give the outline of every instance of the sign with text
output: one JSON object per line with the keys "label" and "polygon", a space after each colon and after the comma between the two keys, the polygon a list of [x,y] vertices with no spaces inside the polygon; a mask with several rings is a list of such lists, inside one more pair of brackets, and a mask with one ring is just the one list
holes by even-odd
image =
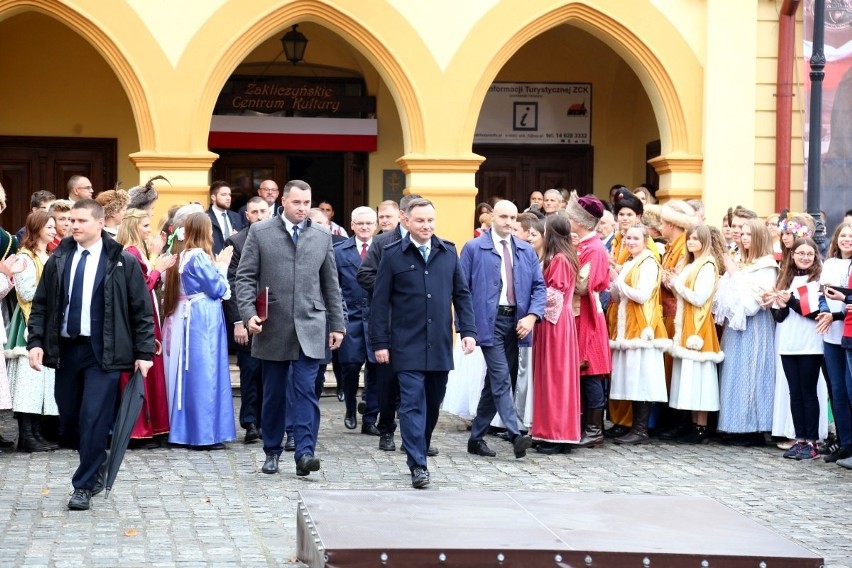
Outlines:
{"label": "sign with text", "polygon": [[488,89],[479,117],[473,143],[482,144],[591,144],[591,98],[592,87],[590,83],[518,83],[496,82]]}
{"label": "sign with text", "polygon": [[251,113],[281,116],[311,117],[318,116],[338,118],[364,118],[375,113],[376,109],[375,97],[368,96],[362,79],[333,78],[266,77],[232,76],[222,89],[213,114],[222,115]]}

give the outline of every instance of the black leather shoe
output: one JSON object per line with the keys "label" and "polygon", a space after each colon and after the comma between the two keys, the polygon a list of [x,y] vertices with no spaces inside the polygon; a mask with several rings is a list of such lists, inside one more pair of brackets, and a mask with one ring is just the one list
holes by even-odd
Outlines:
{"label": "black leather shoe", "polygon": [[68,503],[68,510],[90,510],[90,505],[92,493],[90,490],[82,489],[74,489],[74,490]]}
{"label": "black leather shoe", "polygon": [[630,432],[630,428],[625,426],[616,424],[609,428],[604,431],[604,436],[608,438],[617,438],[625,435]]}
{"label": "black leather shoe", "polygon": [[429,476],[429,472],[424,468],[416,467],[411,470],[412,487],[417,489],[424,488],[429,485],[430,481]]}
{"label": "black leather shoe", "polygon": [[367,405],[365,401],[359,401],[357,405],[357,412],[362,415],[366,413],[367,411]]}
{"label": "black leather shoe", "polygon": [[260,433],[256,425],[252,424],[246,429],[244,440],[244,444],[249,444],[258,441],[260,438]]}
{"label": "black leather shoe", "polygon": [[509,432],[508,431],[504,431],[496,434],[496,437],[502,440],[507,441],[511,441]]}
{"label": "black leather shoe", "polygon": [[266,459],[261,469],[264,474],[276,474],[279,470],[279,454],[270,453],[266,455]]}
{"label": "black leather shoe", "polygon": [[361,433],[364,434],[376,436],[382,435],[374,423],[370,423],[362,422]]}
{"label": "black leather shoe", "polygon": [[692,424],[680,424],[668,430],[661,432],[658,436],[659,440],[673,441],[683,436],[692,430]]}
{"label": "black leather shoe", "polygon": [[434,457],[439,455],[439,449],[431,446],[427,449],[426,455],[429,457]]}
{"label": "black leather shoe", "polygon": [[562,446],[561,444],[546,442],[541,442],[536,447],[536,452],[547,455],[553,455],[558,454],[562,452]]}
{"label": "black leather shoe", "polygon": [[526,451],[532,446],[532,438],[527,435],[518,435],[512,442],[513,447],[514,455],[516,459],[522,458],[526,455]]}
{"label": "black leather shoe", "polygon": [[484,440],[479,440],[469,439],[467,449],[468,453],[481,456],[488,457],[496,457],[497,453],[489,448]]}
{"label": "black leather shoe", "polygon": [[296,472],[297,476],[307,476],[310,472],[320,470],[320,459],[308,454],[303,454],[296,464]]}
{"label": "black leather shoe", "polygon": [[380,450],[387,451],[395,451],[396,449],[393,433],[387,433],[385,434],[381,434],[380,440],[378,446]]}
{"label": "black leather shoe", "polygon": [[14,446],[16,442],[5,439],[1,434],[0,437],[0,448],[10,448]]}
{"label": "black leather shoe", "polygon": [[291,452],[295,451],[295,442],[294,437],[292,433],[286,433],[286,441],[284,445],[284,451]]}
{"label": "black leather shoe", "polygon": [[345,394],[343,389],[342,386],[338,386],[336,393],[336,394],[338,401],[343,402],[345,399]]}
{"label": "black leather shoe", "polygon": [[347,429],[354,430],[357,426],[357,421],[354,413],[346,413],[344,421],[344,425]]}

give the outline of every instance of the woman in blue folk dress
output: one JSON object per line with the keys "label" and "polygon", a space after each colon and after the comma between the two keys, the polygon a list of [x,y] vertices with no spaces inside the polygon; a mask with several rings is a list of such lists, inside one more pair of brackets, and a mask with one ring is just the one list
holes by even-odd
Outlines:
{"label": "woman in blue folk dress", "polygon": [[741,264],[737,264],[731,257],[725,258],[726,274],[720,281],[714,301],[716,323],[725,325],[720,347],[725,356],[720,372],[720,409],[718,430],[730,434],[728,441],[735,445],[765,445],[765,432],[771,431],[775,385],[774,320],[762,302],[764,294],[774,288],[778,270],[772,251],[772,243],[768,230],[762,221],[751,219],[743,223],[741,238]]}
{"label": "woman in blue folk dress", "polygon": [[224,442],[235,440],[236,434],[229,369],[226,330],[221,300],[231,297],[226,274],[232,250],[228,246],[217,258],[212,255],[212,235],[211,222],[205,213],[193,213],[186,220],[183,228],[178,230],[176,241],[181,252],[177,266],[167,271],[164,304],[164,312],[170,321],[168,338],[164,338],[167,364],[168,397],[170,416],[169,442],[204,449],[224,449]]}

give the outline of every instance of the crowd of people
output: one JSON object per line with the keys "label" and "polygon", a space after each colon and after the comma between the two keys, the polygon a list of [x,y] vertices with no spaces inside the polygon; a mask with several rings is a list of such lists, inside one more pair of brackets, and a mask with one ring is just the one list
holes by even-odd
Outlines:
{"label": "crowd of people", "polygon": [[[32,195],[31,212],[17,235],[0,230],[0,270],[5,364],[0,365],[0,409],[12,410],[18,422],[17,442],[0,438],[0,446],[27,452],[51,451],[61,446],[78,449],[80,458],[69,509],[89,509],[91,496],[103,490],[104,458],[118,400],[135,370],[144,374],[144,405],[131,434],[133,447],[146,448],[168,443],[197,450],[216,450],[237,439],[228,355],[236,351],[242,400],[238,419],[246,443],[261,441],[265,458],[261,472],[275,475],[283,452],[292,450],[299,477],[318,470],[319,401],[327,365],[333,361],[346,427],[377,437],[380,450],[394,451],[397,415],[413,488],[429,486],[428,458],[440,453],[431,440],[440,409],[471,419],[468,453],[495,457],[485,435],[499,431],[519,460],[532,448],[543,454],[570,453],[573,449],[648,442],[651,436],[693,444],[707,443],[713,435],[732,445],[765,445],[769,433],[788,459],[809,460],[819,457],[852,469],[852,325],[845,316],[852,301],[852,222],[837,226],[824,256],[814,239],[815,222],[808,215],[785,212],[764,221],[745,207],[731,208],[716,229],[698,200],[654,202],[654,188],[614,186],[608,202],[555,189],[532,192],[525,212],[504,198],[476,206],[473,239],[460,247],[435,235],[437,212],[430,201],[414,195],[351,211],[351,235],[333,222],[334,210],[327,201],[312,209],[312,187],[295,179],[280,190],[274,180],[264,180],[243,209],[233,212],[228,183],[211,184],[209,210],[196,203],[172,208],[160,226],[154,227],[155,179],[140,187],[102,191],[94,200],[90,180],[76,175],[69,180],[67,201],[41,190]],[[357,399],[362,368],[365,388]]]}
{"label": "crowd of people", "polygon": [[[731,446],[777,445],[785,458],[808,461],[819,457],[852,470],[852,425],[850,407],[852,323],[846,323],[847,306],[852,300],[852,226],[849,215],[835,230],[826,251],[813,240],[817,223],[807,214],[786,211],[763,220],[745,207],[731,207],[717,226],[705,220],[703,204],[697,200],[672,200],[656,205],[653,187],[628,188],[616,184],[608,202],[555,189],[530,192],[528,209],[516,216],[513,231],[519,253],[528,242],[539,256],[546,292],[546,307],[530,308],[522,301],[501,299],[499,309],[516,305],[518,319],[533,313],[537,318],[530,347],[514,347],[508,359],[513,371],[507,388],[513,393],[514,411],[491,412],[491,400],[500,397],[486,353],[456,358],[456,369],[450,374],[444,409],[471,420],[471,453],[495,455],[480,438],[483,418],[498,433],[504,428],[512,439],[515,420],[521,425],[519,434],[531,433],[535,450],[549,454],[602,446],[607,438],[618,444],[645,443],[652,437],[694,445],[708,443],[713,436]],[[476,206],[473,243],[499,231],[498,210],[507,202],[497,199]]]}

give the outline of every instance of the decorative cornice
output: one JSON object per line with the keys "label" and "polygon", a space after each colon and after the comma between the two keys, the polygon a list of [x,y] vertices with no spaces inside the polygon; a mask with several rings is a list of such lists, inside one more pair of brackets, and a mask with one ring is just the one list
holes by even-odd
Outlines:
{"label": "decorative cornice", "polygon": [[408,154],[395,161],[402,167],[404,174],[429,172],[464,173],[474,173],[478,171],[480,166],[485,158],[476,154],[442,156],[438,155]]}
{"label": "decorative cornice", "polygon": [[130,159],[138,170],[147,170],[170,171],[180,170],[187,171],[205,171],[210,169],[213,163],[219,156],[217,154],[210,152],[195,154],[168,154],[145,152],[139,152],[128,155]]}
{"label": "decorative cornice", "polygon": [[674,173],[701,173],[703,168],[703,156],[699,155],[677,154],[668,154],[647,160],[647,163],[652,166],[659,175]]}

